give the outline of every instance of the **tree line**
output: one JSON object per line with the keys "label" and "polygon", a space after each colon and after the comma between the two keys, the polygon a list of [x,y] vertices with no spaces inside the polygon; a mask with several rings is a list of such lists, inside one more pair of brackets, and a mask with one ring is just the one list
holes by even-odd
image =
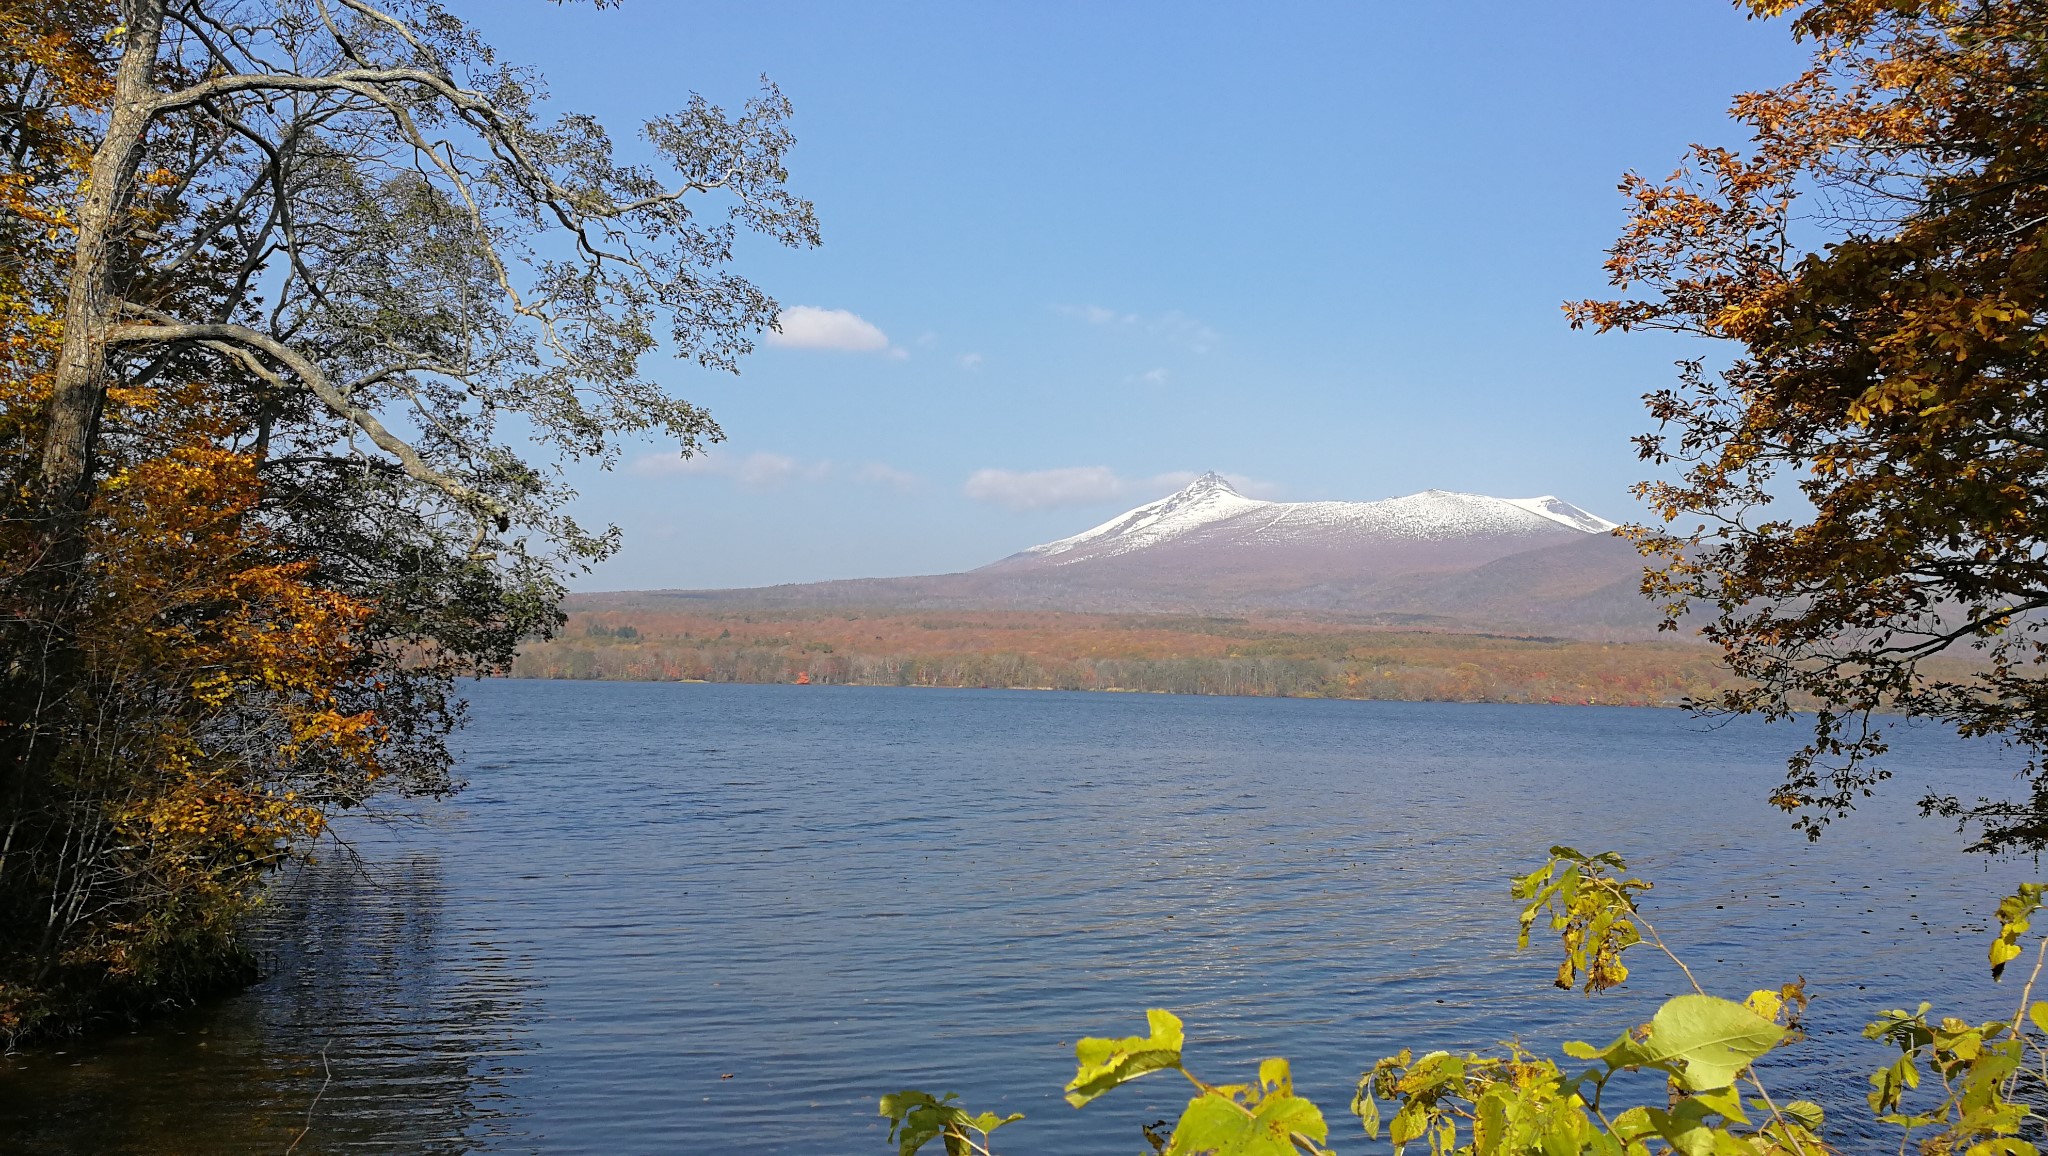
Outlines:
{"label": "tree line", "polygon": [[1348,623],[1004,612],[939,615],[899,612],[678,614],[647,611],[577,611],[557,638],[526,644],[509,669],[512,676],[534,678],[828,684],[874,686],[972,687],[1387,700],[1671,706],[1716,694],[1735,682],[1712,649],[1695,643],[1625,643],[1464,635],[1364,627]]}

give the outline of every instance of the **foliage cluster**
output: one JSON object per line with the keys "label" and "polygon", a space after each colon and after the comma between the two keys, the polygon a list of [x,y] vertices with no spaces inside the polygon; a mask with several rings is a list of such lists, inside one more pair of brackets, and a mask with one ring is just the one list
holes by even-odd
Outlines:
{"label": "foliage cluster", "polygon": [[[1625,952],[1647,942],[1678,968],[1690,990],[1665,1001],[1650,1019],[1602,1046],[1567,1041],[1560,1061],[1511,1042],[1480,1052],[1402,1051],[1375,1063],[1360,1079],[1350,1107],[1367,1140],[1386,1139],[1397,1154],[1416,1144],[1436,1156],[1828,1156],[1839,1151],[1819,1103],[1774,1098],[1755,1065],[1800,1038],[1807,997],[1802,979],[1732,1000],[1707,993],[1637,904],[1651,884],[1628,876],[1621,857],[1554,847],[1546,864],[1512,883],[1521,911],[1521,947],[1539,921],[1558,934],[1563,953],[1556,983],[1593,994],[1626,981]],[[1876,1125],[1896,1131],[1898,1151],[1977,1156],[2038,1156],[2048,1078],[2048,1003],[2032,999],[2048,953],[2048,936],[2035,942],[2036,961],[2010,1019],[1973,1024],[1953,1017],[1930,1018],[1930,1006],[1883,1012],[1863,1033],[1893,1053],[1870,1077],[1866,1103]],[[1149,1072],[1178,1071],[1195,1089],[1177,1123],[1142,1127],[1148,1150],[1167,1156],[1328,1156],[1330,1125],[1316,1104],[1295,1093],[1287,1060],[1267,1058],[1247,1084],[1210,1085],[1186,1067],[1184,1024],[1168,1011],[1153,1009],[1147,1036],[1080,1040],[1066,1099],[1077,1108]],[[948,1156],[994,1156],[990,1133],[1023,1117],[971,1113],[952,1098],[906,1090],[880,1100],[901,1156],[939,1139]],[[1989,957],[1994,981],[2022,947],[2048,885],[2027,884],[2001,902]],[[1618,1103],[1645,1073],[1664,1084],[1661,1103]]]}
{"label": "foliage cluster", "polygon": [[[1680,466],[1678,476],[1638,487],[1665,525],[1638,531],[1640,544],[1663,563],[1644,588],[1677,614],[1691,608],[1715,615],[1707,631],[1747,683],[1718,695],[1717,708],[1785,718],[1807,699],[1823,702],[1812,743],[1794,759],[1778,801],[1812,833],[1883,778],[1884,738],[1868,716],[1883,709],[1941,720],[1965,735],[2001,735],[2029,753],[2028,790],[2015,798],[1925,797],[1923,808],[1978,826],[1986,848],[2048,844],[2048,675],[2048,221],[2048,5],[2039,0],[1741,0],[1756,17],[1790,16],[1792,31],[1813,46],[1810,68],[1786,85],[1737,97],[1731,112],[1754,136],[1750,152],[1695,145],[1685,165],[1662,181],[1631,174],[1622,183],[1631,217],[1606,266],[1614,286],[1633,296],[1569,304],[1571,324],[1606,330],[1662,330],[1720,341],[1727,357],[1682,362],[1680,384],[1646,397],[1659,430],[1638,440],[1645,460]],[[1927,660],[1960,652],[1976,655],[1989,673],[1963,679]]]}
{"label": "foliage cluster", "polygon": [[708,416],[640,375],[638,360],[661,340],[706,366],[731,369],[776,304],[727,267],[742,229],[800,246],[817,239],[810,206],[783,190],[788,105],[771,86],[734,115],[701,99],[644,127],[648,150],[667,170],[623,161],[592,118],[542,119],[538,77],[499,62],[471,28],[428,0],[57,0],[0,14],[0,349],[0,867],[0,1043],[109,1009],[178,1000],[245,967],[235,932],[269,871],[321,832],[334,808],[362,805],[380,790],[430,794],[452,789],[444,737],[461,716],[453,679],[508,665],[518,640],[554,629],[563,572],[607,553],[615,537],[564,518],[559,458],[613,459],[620,431],[663,432],[688,449],[720,435]]}

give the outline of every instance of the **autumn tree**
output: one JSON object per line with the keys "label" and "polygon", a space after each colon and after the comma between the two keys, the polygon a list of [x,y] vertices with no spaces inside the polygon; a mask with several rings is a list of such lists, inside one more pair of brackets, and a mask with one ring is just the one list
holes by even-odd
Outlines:
{"label": "autumn tree", "polygon": [[[1811,834],[1886,778],[1881,711],[1939,720],[1966,736],[1998,736],[2024,756],[2024,788],[2010,798],[1938,791],[1921,806],[1974,826],[1983,848],[2040,848],[2048,835],[2048,367],[2048,3],[2036,0],[1742,0],[1752,17],[1782,19],[1813,50],[1810,66],[1791,84],[1737,98],[1732,115],[1754,133],[1748,151],[1695,145],[1685,166],[1665,180],[1624,179],[1632,214],[1606,268],[1627,297],[1568,305],[1572,324],[1606,330],[1664,330],[1717,340],[1729,351],[1682,364],[1679,384],[1646,397],[1659,429],[1638,440],[1643,458],[1678,471],[1638,489],[1665,522],[1639,539],[1662,562],[1645,586],[1677,615],[1691,610],[1753,689],[1729,692],[1711,707],[1780,718],[1817,703],[1814,740],[1795,756],[1777,800]],[[1926,661],[1938,655],[1972,657],[1975,672],[1939,674]]]}
{"label": "autumn tree", "polygon": [[427,0],[59,0],[0,12],[5,269],[0,289],[8,352],[0,624],[7,659],[0,714],[0,1021],[41,994],[123,986],[143,999],[231,964],[234,923],[265,869],[321,828],[326,813],[385,788],[432,793],[450,788],[444,736],[461,714],[452,679],[508,663],[519,638],[553,628],[563,573],[605,555],[616,537],[566,518],[565,461],[613,462],[624,434],[658,434],[689,451],[720,434],[709,416],[641,372],[641,359],[665,347],[706,367],[733,370],[777,305],[730,267],[742,232],[801,247],[818,240],[811,206],[785,190],[788,104],[772,85],[732,114],[700,98],[643,126],[645,160],[627,159],[591,117],[545,117],[537,76],[496,58],[474,29]]}

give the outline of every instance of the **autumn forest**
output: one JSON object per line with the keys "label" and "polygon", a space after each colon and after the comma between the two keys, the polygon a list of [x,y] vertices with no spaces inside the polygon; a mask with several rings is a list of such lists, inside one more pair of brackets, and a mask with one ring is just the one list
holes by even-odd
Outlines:
{"label": "autumn forest", "polygon": [[1116,616],[1028,612],[692,612],[662,609],[644,596],[630,609],[595,609],[616,598],[586,596],[571,601],[568,623],[554,640],[526,644],[510,668],[515,677],[808,683],[881,686],[984,687],[1428,701],[1670,706],[1719,693],[1733,683],[1714,650],[1695,642],[1604,643],[1552,638],[1461,635],[1310,620]]}

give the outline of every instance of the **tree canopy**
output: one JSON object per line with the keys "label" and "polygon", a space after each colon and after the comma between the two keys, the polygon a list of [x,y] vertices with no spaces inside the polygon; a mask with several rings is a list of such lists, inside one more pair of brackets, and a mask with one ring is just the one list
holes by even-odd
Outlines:
{"label": "tree canopy", "polygon": [[[1754,17],[1783,18],[1813,50],[1810,66],[1789,85],[1737,97],[1732,115],[1754,133],[1749,152],[1695,145],[1684,167],[1662,181],[1628,175],[1629,221],[1606,266],[1625,297],[1567,305],[1574,326],[1671,331],[1725,341],[1733,354],[1682,363],[1679,384],[1646,397],[1659,428],[1638,440],[1642,457],[1677,472],[1638,488],[1665,523],[1638,540],[1664,560],[1646,587],[1678,616],[1698,611],[1734,670],[1756,684],[1721,696],[1714,708],[1780,717],[1817,705],[1814,740],[1798,754],[1777,799],[1811,834],[1886,778],[1881,711],[1938,719],[1965,735],[2002,737],[2025,755],[2025,788],[2014,798],[1925,797],[1923,808],[1975,825],[1985,849],[2048,844],[2048,616],[2048,140],[2048,4],[2028,0],[1744,0]],[[1978,673],[1936,673],[1924,660],[1961,653],[1977,659]]]}
{"label": "tree canopy", "polygon": [[0,401],[0,632],[7,654],[0,699],[0,1037],[23,1029],[61,1000],[119,989],[146,1000],[209,981],[235,962],[233,927],[263,873],[319,831],[330,808],[359,804],[381,788],[432,793],[452,788],[444,738],[461,714],[451,679],[509,663],[519,639],[554,628],[563,574],[608,553],[616,534],[566,517],[565,462],[613,463],[624,435],[665,436],[687,453],[722,436],[712,419],[641,369],[657,350],[730,371],[777,314],[776,302],[732,268],[743,233],[798,247],[819,240],[812,206],[786,189],[790,106],[771,83],[732,112],[696,95],[622,147],[590,116],[549,114],[539,74],[498,59],[476,29],[426,0],[55,0],[0,13],[0,325],[9,365]]}

